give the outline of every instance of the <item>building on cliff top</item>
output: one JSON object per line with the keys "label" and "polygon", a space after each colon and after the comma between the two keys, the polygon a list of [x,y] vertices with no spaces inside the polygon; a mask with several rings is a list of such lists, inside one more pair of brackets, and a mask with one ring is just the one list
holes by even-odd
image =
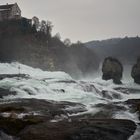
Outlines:
{"label": "building on cliff top", "polygon": [[21,11],[17,3],[13,4],[0,5],[0,21],[2,21],[14,19],[20,19],[21,17]]}

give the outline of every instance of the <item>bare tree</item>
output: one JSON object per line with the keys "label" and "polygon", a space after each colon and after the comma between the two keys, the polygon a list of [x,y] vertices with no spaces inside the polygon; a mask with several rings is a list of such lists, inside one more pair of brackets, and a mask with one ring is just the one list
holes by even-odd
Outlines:
{"label": "bare tree", "polygon": [[47,21],[47,33],[50,37],[51,35],[51,34],[53,26],[51,21]]}
{"label": "bare tree", "polygon": [[71,43],[70,39],[66,38],[64,41],[64,43],[67,47],[71,46],[72,43]]}
{"label": "bare tree", "polygon": [[58,39],[58,40],[62,40],[61,39],[60,33],[56,33],[54,37]]}
{"label": "bare tree", "polygon": [[42,20],[40,24],[40,31],[45,33],[46,35],[47,33],[47,24],[45,20]]}
{"label": "bare tree", "polygon": [[34,25],[37,31],[39,28],[39,24],[40,26],[39,19],[39,18],[35,16],[32,18],[32,25]]}
{"label": "bare tree", "polygon": [[47,33],[46,31],[47,42],[49,46],[51,39],[51,34],[53,26],[51,21],[47,21],[46,27]]}
{"label": "bare tree", "polygon": [[79,45],[83,44],[82,43],[82,42],[78,40],[77,43]]}

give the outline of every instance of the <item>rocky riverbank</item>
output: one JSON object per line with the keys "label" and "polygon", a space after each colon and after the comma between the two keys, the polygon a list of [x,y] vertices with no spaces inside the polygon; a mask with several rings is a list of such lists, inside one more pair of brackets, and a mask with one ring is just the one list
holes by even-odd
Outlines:
{"label": "rocky riverbank", "polygon": [[84,106],[80,104],[67,102],[58,102],[35,99],[20,99],[3,102],[0,107],[0,127],[1,131],[9,135],[13,136],[13,140],[20,138],[20,140],[56,140],[93,140],[91,139],[97,140],[101,139],[101,140],[105,139],[110,140],[126,140],[135,132],[136,128],[135,123],[129,120],[115,119],[106,119],[103,115],[101,120],[100,118],[102,114],[96,116],[86,115],[88,114],[75,116],[71,115],[81,112],[85,112],[86,110]]}
{"label": "rocky riverbank", "polygon": [[[86,106],[82,104],[71,102],[60,102],[48,100],[34,99],[17,99],[1,100],[0,111],[0,122],[1,138],[3,135],[3,140],[5,140],[5,136],[9,140],[18,140],[16,139],[25,140],[56,140],[54,139],[61,140],[93,140],[91,139],[97,140],[101,139],[102,140],[106,139],[109,140],[117,140],[119,137],[119,140],[127,140],[132,135],[133,135],[136,129],[136,125],[133,121],[125,119],[116,119],[114,115],[118,112],[127,112],[129,108],[126,108],[126,105],[129,106],[130,112],[135,113],[137,112],[140,118],[140,99],[132,99],[125,102],[120,102],[104,104],[96,104],[93,108],[100,110],[93,114],[88,112]],[[15,96],[12,92],[7,90],[1,91],[0,93],[4,94],[8,96],[11,95]],[[128,93],[128,88],[127,91]]]}

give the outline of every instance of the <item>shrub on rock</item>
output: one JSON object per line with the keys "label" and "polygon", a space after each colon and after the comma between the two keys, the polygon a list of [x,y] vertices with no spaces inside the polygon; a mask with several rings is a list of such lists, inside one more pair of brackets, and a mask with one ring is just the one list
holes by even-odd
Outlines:
{"label": "shrub on rock", "polygon": [[103,74],[102,79],[104,80],[108,80],[112,79],[115,84],[121,84],[121,80],[123,71],[123,67],[119,60],[116,59],[111,57],[107,57],[107,59],[106,57],[103,63],[102,70]]}

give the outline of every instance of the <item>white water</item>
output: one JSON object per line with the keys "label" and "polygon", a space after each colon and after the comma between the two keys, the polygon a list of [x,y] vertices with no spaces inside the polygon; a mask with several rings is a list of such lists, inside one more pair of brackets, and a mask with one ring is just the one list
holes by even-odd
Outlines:
{"label": "white water", "polygon": [[[24,74],[28,74],[30,77],[29,79],[25,78],[6,78],[0,81],[0,87],[7,89],[11,91],[14,91],[18,94],[15,96],[8,96],[4,98],[6,99],[23,98],[31,98],[44,99],[58,101],[65,101],[76,102],[84,104],[87,108],[88,112],[89,114],[89,112],[93,114],[100,111],[93,107],[93,106],[99,103],[103,103],[106,104],[110,102],[125,101],[129,99],[140,99],[140,93],[138,92],[131,94],[125,94],[116,90],[113,89],[118,87],[127,88],[131,88],[140,90],[140,86],[136,84],[134,84],[132,80],[128,79],[125,81],[123,81],[123,85],[117,85],[113,84],[112,80],[106,81],[100,79],[102,78],[97,78],[91,81],[88,80],[84,81],[76,81],[69,75],[64,72],[53,72],[43,71],[40,69],[36,69],[22,64],[16,63],[0,63],[0,74],[16,74],[20,73]],[[138,118],[137,114],[133,113],[133,114],[129,111],[129,107],[128,110],[124,112],[118,112],[117,111],[113,118],[122,119],[129,119],[138,122]],[[132,139],[132,138],[129,140],[139,140],[137,139]],[[108,92],[103,94],[102,91]],[[138,128],[137,132],[140,129]],[[20,66],[20,71],[19,69]]]}
{"label": "white water", "polygon": [[[0,63],[0,74],[18,74],[19,72],[19,65],[20,67],[20,73],[30,75],[31,78],[27,79],[23,78],[6,78],[0,81],[0,87],[6,88],[16,92],[18,94],[15,96],[11,96],[5,97],[5,99],[18,98],[32,98],[43,99],[59,101],[66,101],[82,103],[88,107],[92,106],[98,103],[105,103],[117,101],[124,101],[128,99],[140,98],[140,94],[139,93],[131,94],[125,94],[115,90],[113,89],[119,87],[129,88],[140,89],[140,86],[130,81],[125,82],[124,84],[120,86],[116,85],[113,84],[112,80],[106,81],[100,79],[102,78],[97,78],[92,81],[76,81],[72,79],[70,75],[69,75],[64,72],[53,72],[43,71],[40,69],[36,69],[22,64],[16,63]],[[101,91],[107,91],[107,97],[102,94]],[[114,95],[118,95],[118,98],[115,98]]]}

